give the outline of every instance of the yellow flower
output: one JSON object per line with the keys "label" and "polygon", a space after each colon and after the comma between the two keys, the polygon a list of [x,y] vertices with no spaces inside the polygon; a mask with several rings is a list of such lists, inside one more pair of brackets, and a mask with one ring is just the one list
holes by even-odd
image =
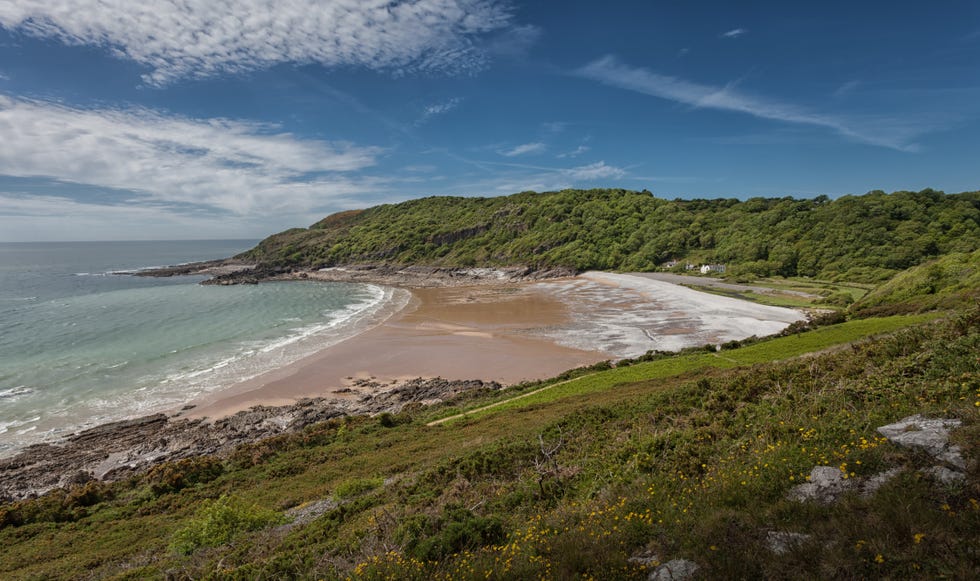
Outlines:
{"label": "yellow flower", "polygon": [[874,561],[879,564],[883,563],[885,560],[883,556],[880,553],[875,555]]}
{"label": "yellow flower", "polygon": [[922,539],[926,536],[924,533],[915,533],[913,537],[914,543],[917,544],[921,543]]}

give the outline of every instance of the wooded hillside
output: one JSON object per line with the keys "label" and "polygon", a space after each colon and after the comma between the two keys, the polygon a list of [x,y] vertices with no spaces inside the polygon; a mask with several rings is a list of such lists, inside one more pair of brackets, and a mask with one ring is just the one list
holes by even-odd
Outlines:
{"label": "wooded hillside", "polygon": [[606,189],[538,193],[528,192],[493,198],[432,197],[334,214],[309,227],[292,229],[269,237],[242,257],[268,264],[310,267],[322,267],[360,263],[416,264],[453,267],[523,265],[543,268],[561,266],[579,269],[650,271],[673,259],[704,263],[725,263],[732,274],[802,276],[875,283],[931,258],[954,252],[971,252],[980,248],[980,191],[948,195],[934,190],[887,193],[879,191],[831,200],[824,196],[811,199],[779,198],[668,200],[643,192]]}

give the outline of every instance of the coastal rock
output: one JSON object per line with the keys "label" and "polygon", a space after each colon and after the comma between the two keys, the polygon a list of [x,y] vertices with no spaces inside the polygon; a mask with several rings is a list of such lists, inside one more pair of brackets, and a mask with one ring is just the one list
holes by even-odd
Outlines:
{"label": "coastal rock", "polygon": [[501,284],[575,276],[578,272],[573,269],[561,267],[541,270],[522,266],[494,268],[452,268],[416,265],[353,264],[347,265],[308,269],[270,265],[261,265],[217,275],[201,284],[216,285],[253,284],[264,281],[281,280],[308,280],[373,283],[399,287],[417,288],[450,287]]}
{"label": "coastal rock", "polygon": [[291,405],[279,407],[259,406],[210,422],[200,419],[170,418],[163,413],[96,426],[68,437],[59,443],[32,445],[11,458],[0,459],[0,500],[19,500],[40,495],[55,488],[84,484],[90,480],[112,481],[126,478],[160,463],[205,455],[225,455],[241,445],[281,434],[299,432],[307,426],[345,415],[397,412],[409,404],[443,401],[467,391],[478,389],[501,389],[500,383],[478,381],[451,381],[440,378],[430,379],[419,378],[397,385],[380,388],[356,401],[318,398],[301,400]]}

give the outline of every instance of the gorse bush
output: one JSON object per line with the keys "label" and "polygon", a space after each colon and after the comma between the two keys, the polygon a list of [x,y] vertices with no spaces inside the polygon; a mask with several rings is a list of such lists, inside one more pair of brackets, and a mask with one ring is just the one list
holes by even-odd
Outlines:
{"label": "gorse bush", "polygon": [[171,550],[181,554],[189,554],[202,547],[212,547],[225,544],[242,534],[285,522],[285,515],[250,504],[235,496],[223,495],[215,501],[206,500],[189,523],[174,533],[170,546]]}

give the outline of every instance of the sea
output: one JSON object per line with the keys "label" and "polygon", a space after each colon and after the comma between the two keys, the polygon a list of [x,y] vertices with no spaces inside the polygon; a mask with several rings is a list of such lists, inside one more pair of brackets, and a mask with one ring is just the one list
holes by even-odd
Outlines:
{"label": "sea", "polygon": [[53,441],[89,426],[179,408],[185,403],[285,365],[366,330],[408,302],[407,292],[372,285],[303,281],[231,286],[203,286],[201,276],[158,278],[133,276],[143,269],[233,256],[255,245],[255,240],[0,243],[0,457],[9,456],[28,445]]}

